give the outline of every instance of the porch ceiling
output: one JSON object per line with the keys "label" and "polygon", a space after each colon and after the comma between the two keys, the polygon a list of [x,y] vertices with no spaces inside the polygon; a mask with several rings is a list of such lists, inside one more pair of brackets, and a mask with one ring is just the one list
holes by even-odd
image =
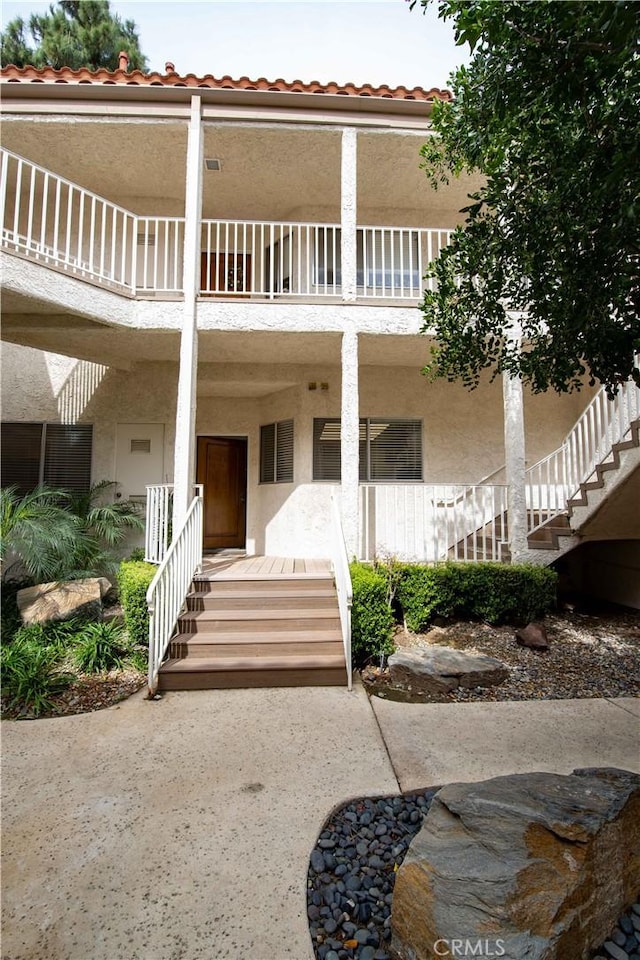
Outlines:
{"label": "porch ceiling", "polygon": [[[184,216],[187,123],[178,119],[66,118],[51,116],[20,118],[9,115],[3,118],[3,146],[88,190],[141,215]],[[341,130],[337,129],[262,123],[204,122],[204,155],[222,160],[220,173],[205,171],[203,182],[203,214],[204,218],[338,222],[340,217]],[[468,192],[478,185],[477,178],[462,178],[433,192],[420,165],[419,151],[426,135],[400,132],[359,132],[357,169],[358,221],[362,224],[451,227],[461,220],[459,211],[466,203]]]}
{"label": "porch ceiling", "polygon": [[98,119],[75,119],[50,117],[24,120],[8,116],[3,118],[2,138],[4,147],[101,196],[140,214],[180,216],[184,213],[187,126],[185,122],[164,120],[145,121]]}
{"label": "porch ceiling", "polygon": [[136,330],[109,326],[71,315],[64,315],[41,317],[36,315],[27,322],[16,317],[3,319],[1,340],[121,369],[130,369],[136,360],[152,361],[179,360],[179,336],[178,332]]}

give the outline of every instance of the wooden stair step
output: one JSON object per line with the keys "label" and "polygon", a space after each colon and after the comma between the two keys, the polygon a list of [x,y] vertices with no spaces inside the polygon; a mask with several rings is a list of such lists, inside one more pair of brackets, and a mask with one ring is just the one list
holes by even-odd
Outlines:
{"label": "wooden stair step", "polygon": [[275,596],[268,593],[258,599],[254,594],[243,595],[239,594],[221,596],[217,593],[208,593],[190,593],[186,599],[187,609],[191,611],[198,610],[209,610],[246,611],[254,609],[259,604],[261,611],[276,610],[304,611],[310,609],[316,610],[337,608],[337,602],[335,592],[322,595],[300,595],[292,594]]}
{"label": "wooden stair step", "polygon": [[241,574],[230,572],[222,572],[209,575],[197,575],[193,582],[195,586],[224,584],[226,590],[231,584],[236,584],[242,588],[249,587],[256,590],[273,588],[276,583],[279,587],[284,584],[294,586],[299,585],[303,588],[315,582],[320,584],[333,583],[333,577],[331,573],[322,574],[316,573],[294,574]]}
{"label": "wooden stair step", "polygon": [[325,635],[305,635],[305,638],[292,641],[284,634],[264,635],[259,639],[249,636],[228,635],[224,642],[214,634],[197,634],[181,634],[170,643],[170,657],[176,659],[210,658],[217,659],[228,657],[248,657],[260,659],[266,657],[314,657],[326,655],[343,656],[343,642],[341,636],[326,640]]}
{"label": "wooden stair step", "polygon": [[[258,618],[252,620],[243,618],[221,619],[217,618],[218,611],[199,611],[191,613],[187,612],[181,615],[178,621],[178,634],[195,632],[216,635],[220,632],[240,634],[255,634],[257,628],[261,633],[270,632],[285,632],[326,633],[340,628],[340,619],[337,611],[329,617],[314,616],[304,617],[278,617],[278,619]],[[276,613],[283,613],[283,611],[272,611]],[[232,611],[237,614],[241,611]]]}
{"label": "wooden stair step", "polygon": [[213,689],[253,687],[346,685],[346,670],[344,656],[323,655],[312,657],[297,657],[283,656],[255,658],[251,657],[239,657],[168,660],[162,665],[159,675],[159,690]]}
{"label": "wooden stair step", "polygon": [[207,591],[193,590],[188,593],[187,597],[200,597],[204,595],[213,595],[217,598],[239,599],[290,598],[323,598],[336,596],[333,581],[328,580],[317,585],[312,585],[303,584],[294,588],[285,583],[276,583],[259,590],[254,589],[243,582],[236,584],[229,582],[217,585],[213,581],[209,584],[213,589]]}
{"label": "wooden stair step", "polygon": [[338,626],[321,630],[312,631],[304,629],[280,631],[274,630],[262,630],[258,627],[244,632],[231,630],[187,631],[175,635],[171,642],[184,642],[197,636],[198,642],[219,644],[264,643],[271,643],[286,642],[290,644],[296,644],[334,642],[342,642],[342,631]]}

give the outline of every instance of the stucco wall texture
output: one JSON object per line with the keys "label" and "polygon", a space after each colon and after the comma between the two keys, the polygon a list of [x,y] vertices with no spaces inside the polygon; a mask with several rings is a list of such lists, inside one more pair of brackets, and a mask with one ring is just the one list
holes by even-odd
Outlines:
{"label": "stucco wall texture", "polygon": [[[330,483],[312,481],[312,426],[314,417],[340,417],[341,404],[341,369],[339,364],[284,364],[234,364],[232,389],[224,380],[224,364],[207,364],[207,379],[197,402],[196,435],[242,436],[248,438],[247,545],[249,552],[288,556],[325,557],[328,552]],[[178,366],[172,362],[140,362],[128,372],[7,343],[2,346],[2,419],[6,421],[89,422],[94,424],[93,479],[117,479],[116,435],[117,423],[161,423],[165,425],[164,479],[172,480]],[[417,366],[361,366],[359,373],[359,417],[396,417],[422,419],[424,482],[479,482],[490,475],[494,482],[504,482],[504,453],[502,384],[486,382],[471,394],[456,384],[428,382]],[[590,397],[590,392],[559,397],[554,394],[533,396],[525,390],[526,453],[528,465],[557,448]],[[290,418],[294,420],[294,484],[259,484],[259,431],[262,424]],[[260,396],[251,395],[256,380]],[[247,397],[242,397],[243,381],[247,383]],[[217,388],[216,369],[221,377]]]}

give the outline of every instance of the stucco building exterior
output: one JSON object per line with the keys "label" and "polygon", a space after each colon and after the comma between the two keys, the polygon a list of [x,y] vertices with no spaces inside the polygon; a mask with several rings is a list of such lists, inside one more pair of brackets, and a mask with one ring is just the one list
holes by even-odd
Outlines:
{"label": "stucco building exterior", "polygon": [[[233,548],[270,556],[324,558],[330,554],[330,495],[336,494],[348,555],[368,559],[384,553],[418,559],[528,559],[547,563],[578,541],[538,532],[566,507],[577,473],[567,478],[567,458],[581,416],[591,473],[607,454],[596,426],[604,403],[588,388],[578,393],[533,395],[517,383],[487,380],[472,394],[455,384],[428,381],[420,372],[429,354],[430,334],[421,331],[420,301],[426,265],[446,243],[474,182],[467,178],[433,193],[420,167],[419,147],[430,134],[431,105],[447,91],[183,77],[168,63],[165,74],[128,72],[124,61],[115,73],[9,67],[3,70],[2,239],[4,482],[118,480],[122,496],[144,498],[147,485],[174,484],[174,527],[187,512],[195,482],[204,484],[204,549]],[[617,441],[633,438],[600,498],[627,487],[606,539],[632,541],[639,535],[629,524],[637,491],[637,391],[629,391]],[[625,577],[637,570],[637,548],[626,546]],[[594,502],[573,524],[587,538]]]}

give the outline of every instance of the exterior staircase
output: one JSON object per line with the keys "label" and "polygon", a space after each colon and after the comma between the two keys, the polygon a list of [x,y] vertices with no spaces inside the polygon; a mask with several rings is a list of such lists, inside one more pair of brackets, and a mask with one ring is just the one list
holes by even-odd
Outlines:
{"label": "exterior staircase", "polygon": [[169,647],[169,656],[159,669],[158,690],[169,690],[288,686],[347,685],[347,676],[336,589],[331,573],[237,573],[231,564],[221,570],[200,576],[194,580]]}
{"label": "exterior staircase", "polygon": [[[588,534],[590,521],[597,511],[618,486],[627,480],[640,466],[640,417],[630,421],[623,436],[609,447],[605,445],[599,461],[592,463],[593,468],[584,479],[577,483],[571,495],[564,501],[563,509],[549,510],[529,509],[528,555],[524,559],[530,562],[549,565],[580,543]],[[509,562],[507,513],[503,511],[493,519],[454,544],[449,551],[449,558],[457,560],[480,558],[500,562]]]}

